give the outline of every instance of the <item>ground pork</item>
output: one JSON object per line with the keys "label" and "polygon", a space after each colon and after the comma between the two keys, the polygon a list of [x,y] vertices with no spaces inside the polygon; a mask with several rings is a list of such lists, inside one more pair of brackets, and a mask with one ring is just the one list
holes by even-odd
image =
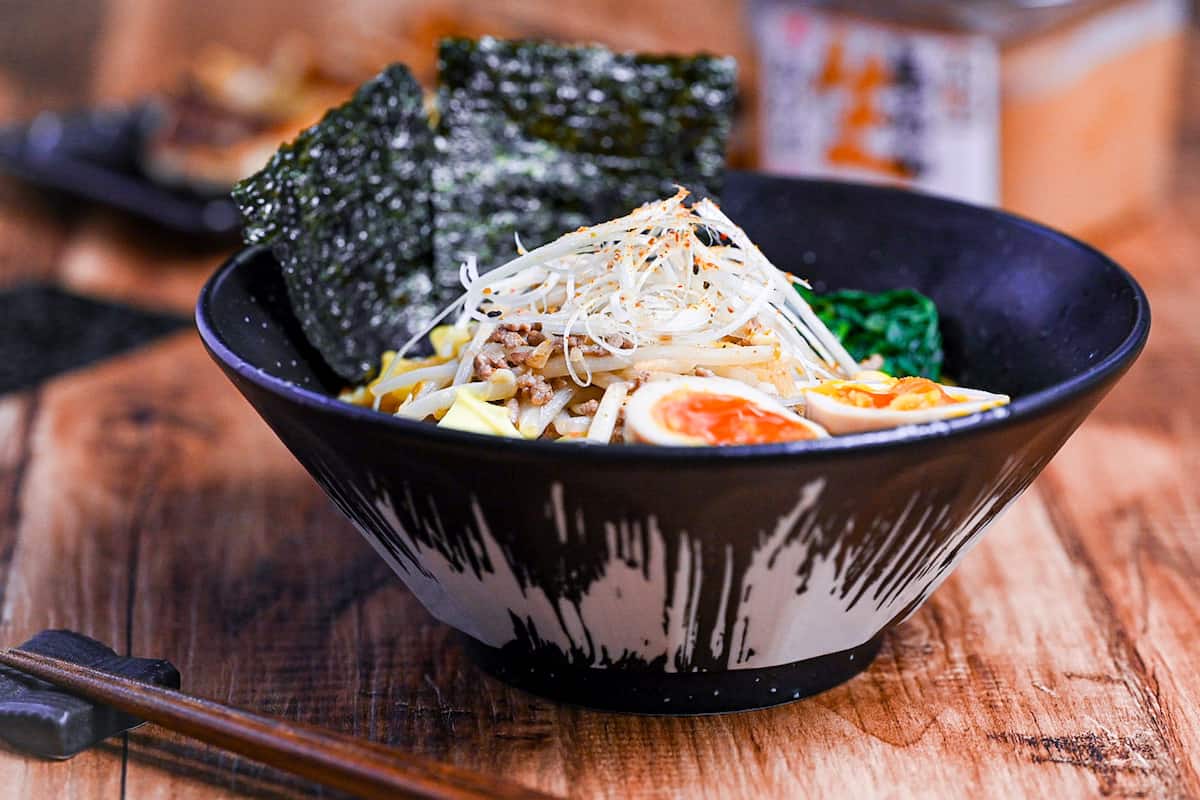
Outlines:
{"label": "ground pork", "polygon": [[[611,353],[608,349],[602,345],[593,341],[589,337],[582,335],[573,335],[568,338],[568,343],[571,350],[577,350],[587,356],[601,356]],[[605,341],[611,348],[626,349],[632,346],[631,342],[619,334],[611,334],[605,337]]]}
{"label": "ground pork", "polygon": [[518,394],[527,396],[529,402],[536,406],[543,406],[547,404],[554,394],[554,390],[544,377],[539,374],[526,373],[518,377],[517,382]]}
{"label": "ground pork", "polygon": [[568,347],[573,353],[578,352],[585,356],[598,356],[606,354],[608,351],[601,345],[591,341],[588,337],[581,335],[572,335],[567,338]]}
{"label": "ground pork", "polygon": [[515,366],[524,364],[535,350],[527,346],[519,346],[509,351],[506,355],[506,359],[509,364]]}
{"label": "ground pork", "polygon": [[476,356],[474,362],[474,373],[480,380],[488,380],[497,369],[507,368],[508,364],[501,349],[491,346],[485,346]]}
{"label": "ground pork", "polygon": [[515,348],[528,345],[526,334],[529,330],[521,331],[522,328],[528,329],[528,325],[502,325],[492,335],[489,340],[490,342],[499,343],[507,350],[511,350]]}
{"label": "ground pork", "polygon": [[[477,357],[476,364],[477,368],[476,373],[479,377],[485,379],[490,372],[503,366],[512,367],[524,365],[535,350],[536,345],[540,344],[547,339],[540,331],[540,324],[508,324],[500,326],[489,338],[485,348],[503,359],[504,365],[496,363],[496,358],[490,355],[481,362]],[[544,365],[544,359],[539,358],[530,366],[539,367]]]}
{"label": "ground pork", "polygon": [[594,415],[598,409],[599,405],[599,401],[596,399],[591,399],[583,403],[577,405],[573,407],[573,411],[578,415]]}
{"label": "ground pork", "polygon": [[618,444],[624,442],[625,438],[625,418],[624,407],[618,411],[618,415],[614,427],[612,435],[609,444]]}

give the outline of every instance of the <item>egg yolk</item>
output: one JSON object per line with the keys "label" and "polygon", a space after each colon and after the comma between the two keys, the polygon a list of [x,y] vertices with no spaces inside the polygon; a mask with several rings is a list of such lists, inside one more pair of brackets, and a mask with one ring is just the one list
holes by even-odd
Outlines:
{"label": "egg yolk", "polygon": [[808,427],[792,418],[764,409],[744,397],[692,392],[677,392],[665,397],[655,405],[654,412],[658,422],[672,432],[699,438],[711,445],[734,445],[772,443],[816,438],[816,434]]}
{"label": "egg yolk", "polygon": [[926,378],[906,377],[898,380],[885,389],[878,389],[860,384],[846,383],[826,384],[814,390],[839,401],[856,407],[905,411],[932,408],[964,402],[964,399],[954,397],[946,393],[940,385]]}

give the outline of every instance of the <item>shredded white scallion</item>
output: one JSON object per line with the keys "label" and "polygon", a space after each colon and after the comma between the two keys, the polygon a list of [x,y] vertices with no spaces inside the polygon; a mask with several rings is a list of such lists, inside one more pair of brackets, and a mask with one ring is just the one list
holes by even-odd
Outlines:
{"label": "shredded white scallion", "polygon": [[672,197],[644,205],[624,217],[569,233],[551,243],[527,251],[518,243],[519,256],[497,268],[479,275],[473,261],[461,268],[465,292],[443,315],[461,308],[459,324],[480,323],[474,337],[461,354],[461,365],[452,383],[456,386],[470,378],[470,362],[498,324],[539,326],[544,335],[563,336],[565,374],[581,387],[591,385],[593,365],[572,359],[572,336],[582,337],[604,349],[610,357],[630,363],[638,359],[638,349],[667,344],[714,347],[750,325],[775,340],[779,357],[800,383],[852,375],[859,367],[792,286],[791,278],[771,264],[745,233],[708,199],[686,206],[687,191],[681,190]]}

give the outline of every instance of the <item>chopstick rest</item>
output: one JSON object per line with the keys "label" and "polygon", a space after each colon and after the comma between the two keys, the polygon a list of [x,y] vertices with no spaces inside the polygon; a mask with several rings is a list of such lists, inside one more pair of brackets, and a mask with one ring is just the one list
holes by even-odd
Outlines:
{"label": "chopstick rest", "polygon": [[[51,759],[66,759],[112,736],[142,724],[143,720],[101,704],[94,703],[64,692],[45,682],[0,664],[0,737],[16,749],[29,754]],[[47,630],[39,633],[20,646],[21,650],[69,661],[113,674],[176,689],[180,687],[180,673],[170,662],[159,659],[124,657],[99,641],[68,630]]]}

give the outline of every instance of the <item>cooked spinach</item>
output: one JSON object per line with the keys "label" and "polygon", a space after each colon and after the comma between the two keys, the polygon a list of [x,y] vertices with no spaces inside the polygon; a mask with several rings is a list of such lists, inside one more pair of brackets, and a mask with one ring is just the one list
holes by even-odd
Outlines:
{"label": "cooked spinach", "polygon": [[883,358],[882,370],[894,376],[923,376],[936,380],[940,378],[943,356],[942,344],[937,307],[930,298],[912,289],[899,289],[877,293],[849,290],[843,290],[820,294],[798,287],[815,312],[839,339],[854,358],[861,360],[877,355]]}

